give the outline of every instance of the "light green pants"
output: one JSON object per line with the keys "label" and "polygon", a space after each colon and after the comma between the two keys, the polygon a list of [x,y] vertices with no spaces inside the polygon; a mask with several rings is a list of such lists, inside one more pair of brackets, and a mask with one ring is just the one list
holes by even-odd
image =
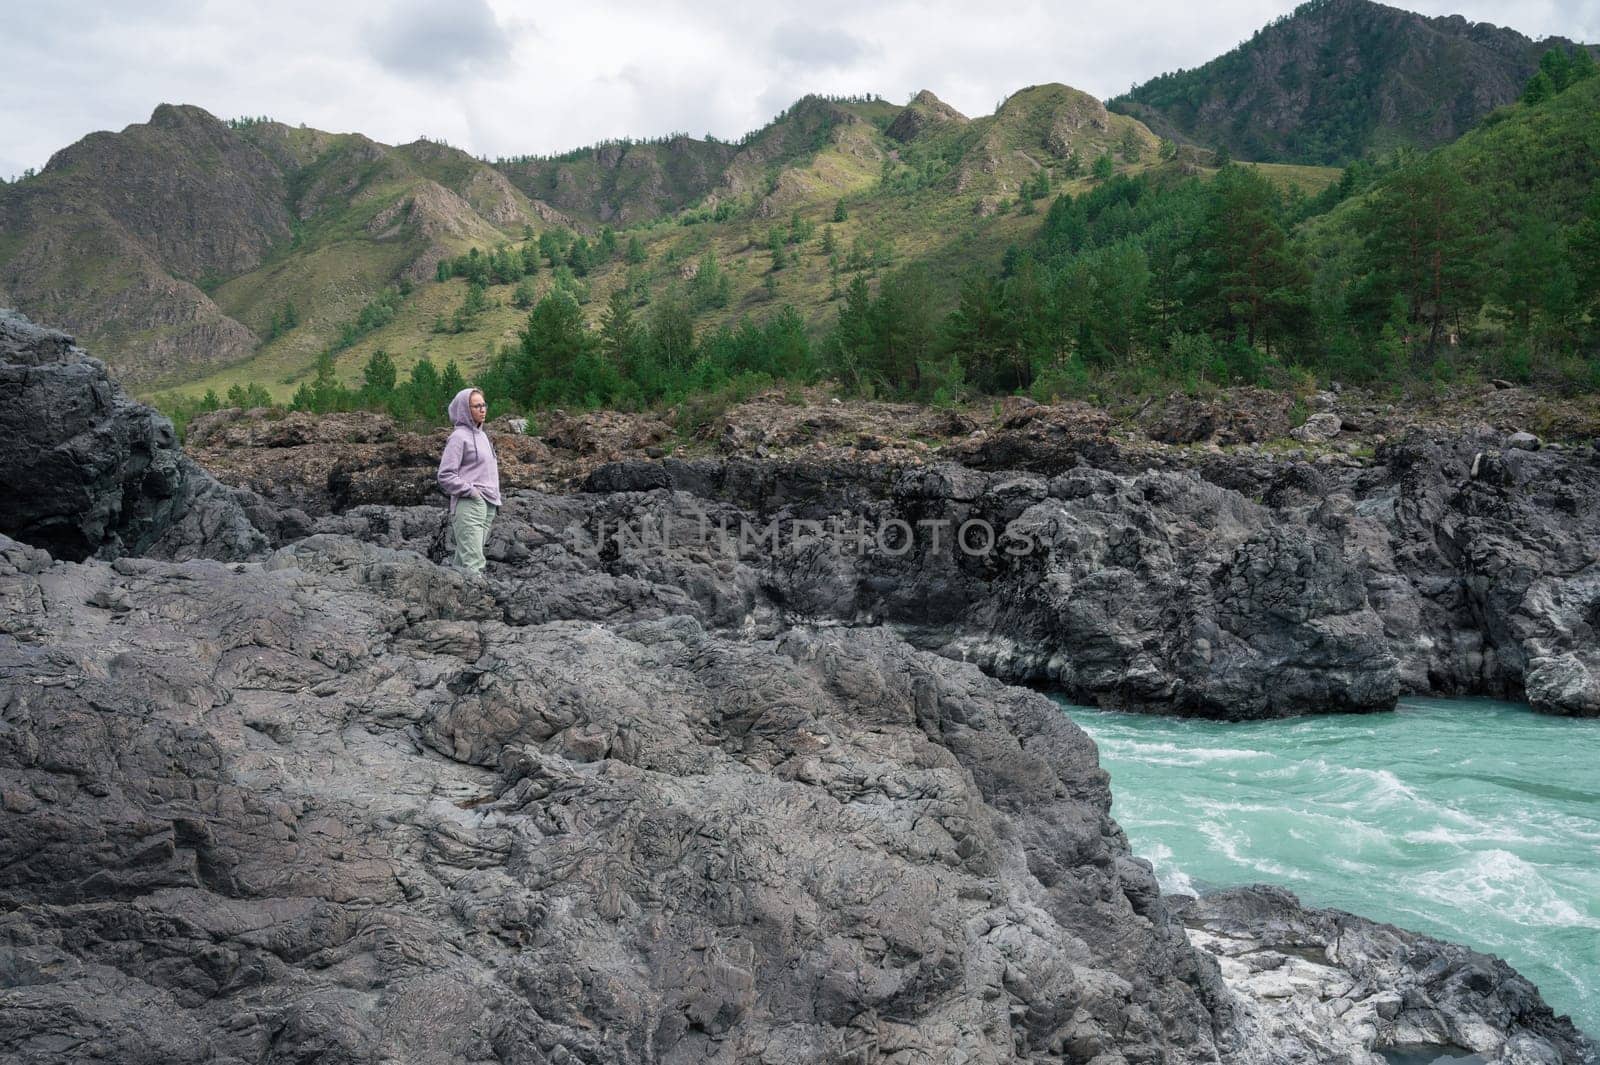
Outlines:
{"label": "light green pants", "polygon": [[484,544],[490,527],[498,508],[480,499],[463,497],[458,499],[452,519],[452,527],[456,544],[454,559],[455,566],[480,574],[485,568]]}

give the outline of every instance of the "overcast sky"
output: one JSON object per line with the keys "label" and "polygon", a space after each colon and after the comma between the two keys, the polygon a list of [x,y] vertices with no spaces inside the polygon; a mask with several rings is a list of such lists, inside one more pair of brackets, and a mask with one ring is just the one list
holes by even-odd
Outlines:
{"label": "overcast sky", "polygon": [[[890,3],[826,0],[788,7],[745,0],[599,0],[521,5],[504,0],[188,2],[177,0],[0,0],[5,76],[0,98],[0,175],[13,176],[89,132],[145,121],[158,102],[194,103],[223,118],[253,113],[333,131],[358,131],[391,144],[426,134],[483,156],[556,151],[611,137],[683,132],[732,138],[758,126],[806,92],[878,94],[897,103],[926,87],[968,115],[988,114],[1006,94],[1029,84],[1058,80],[1106,98],[1163,71],[1201,65],[1295,6],[1294,0],[1072,0]],[[1504,24],[1535,37],[1558,35],[1600,43],[1600,0],[1414,0],[1401,7]]]}

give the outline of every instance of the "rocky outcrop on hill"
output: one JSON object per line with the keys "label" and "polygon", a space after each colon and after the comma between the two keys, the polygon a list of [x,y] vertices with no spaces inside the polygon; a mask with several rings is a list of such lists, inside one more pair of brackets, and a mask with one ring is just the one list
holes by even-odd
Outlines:
{"label": "rocky outcrop on hill", "polygon": [[262,502],[223,486],[181,452],[171,423],[158,412],[129,400],[99,361],[88,357],[67,334],[41,328],[10,311],[0,310],[0,473],[0,531],[70,559],[143,552],[166,558],[237,558],[263,549],[267,542],[246,511]]}
{"label": "rocky outcrop on hill", "polygon": [[970,122],[968,118],[927,90],[920,90],[897,115],[885,130],[887,136],[902,143],[910,143],[929,131],[943,127],[964,125]]}

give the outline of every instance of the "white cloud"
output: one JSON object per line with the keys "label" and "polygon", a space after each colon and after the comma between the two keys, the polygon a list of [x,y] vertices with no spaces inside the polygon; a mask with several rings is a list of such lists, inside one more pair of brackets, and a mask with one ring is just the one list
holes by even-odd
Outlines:
{"label": "white cloud", "polygon": [[460,79],[476,72],[490,72],[502,68],[510,56],[510,41],[485,0],[470,0],[447,7],[427,0],[412,0],[369,22],[370,52],[383,67],[402,79],[417,76],[446,80]]}
{"label": "white cloud", "polygon": [[[158,102],[194,103],[222,117],[255,113],[335,131],[357,130],[392,144],[426,133],[486,156],[556,151],[610,137],[683,132],[734,137],[759,126],[805,92],[878,94],[898,102],[925,87],[968,114],[987,114],[1002,97],[1028,84],[1058,80],[1104,97],[1166,70],[1203,64],[1294,6],[1295,0],[1221,0],[1217,3],[1009,0],[994,3],[818,0],[805,8],[724,0],[609,0],[528,8],[511,0],[408,0],[399,6],[368,0],[346,4],[293,0],[267,5],[215,0],[199,5],[166,0],[130,5],[101,0],[61,0],[49,6],[2,0],[7,33],[8,87],[0,103],[0,175],[42,165],[51,153],[91,131],[144,121]],[[1593,0],[1415,0],[1410,6],[1432,15],[1454,10],[1538,36],[1557,34],[1600,41],[1600,4]]]}

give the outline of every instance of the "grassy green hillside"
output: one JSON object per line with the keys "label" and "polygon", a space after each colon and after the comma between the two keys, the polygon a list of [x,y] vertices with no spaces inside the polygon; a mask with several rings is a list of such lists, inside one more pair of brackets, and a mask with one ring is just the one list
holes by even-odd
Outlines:
{"label": "grassy green hillside", "polygon": [[[486,162],[428,140],[397,146],[265,120],[220,121],[195,107],[161,107],[146,125],[91,136],[58,154],[38,177],[0,189],[0,299],[77,333],[140,392],[196,397],[249,386],[286,401],[328,361],[335,379],[353,385],[373,353],[384,350],[403,374],[423,359],[475,373],[520,336],[531,306],[558,287],[574,296],[595,329],[614,293],[624,290],[642,325],[663,305],[686,307],[697,336],[793,308],[814,337],[831,327],[853,279],[876,280],[915,263],[925,267],[930,302],[952,305],[964,275],[1000,270],[1008,249],[1029,245],[1053,196],[1088,192],[1114,176],[1158,171],[1209,174],[1196,153],[1174,155],[1142,124],[1067,86],[1042,84],[1016,91],[991,115],[968,119],[925,91],[903,107],[877,98],[805,98],[739,143],[676,137],[655,142],[603,144],[552,158]],[[441,266],[473,251],[519,258],[517,275],[485,276],[482,289]],[[1337,170],[1266,167],[1276,185],[1313,195],[1337,178]]]}
{"label": "grassy green hillside", "polygon": [[[614,250],[568,281],[595,326],[612,292],[626,286],[644,317],[652,302],[677,294],[694,304],[696,330],[704,333],[747,316],[760,320],[790,304],[814,331],[832,325],[844,289],[855,276],[876,277],[913,262],[927,265],[938,299],[952,300],[963,273],[997,269],[1007,248],[1032,239],[1046,195],[1086,190],[1105,178],[1090,173],[1098,159],[1114,173],[1136,173],[1161,165],[1158,140],[1142,125],[1063,85],[1030,87],[1010,96],[993,116],[933,122],[889,133],[905,108],[878,100],[836,102],[809,97],[740,145],[711,145],[728,158],[716,182],[679,180],[661,169],[667,156],[704,160],[707,150],[660,145],[602,146],[544,162],[508,161],[486,175],[478,161],[426,144],[386,150],[368,141],[270,125],[242,131],[276,157],[294,157],[296,201],[308,214],[296,224],[295,240],[257,267],[214,288],[216,305],[265,339],[252,357],[165,386],[191,396],[256,382],[276,398],[286,399],[311,375],[318,356],[386,285],[405,281],[393,317],[333,352],[336,377],[353,385],[372,352],[383,349],[403,372],[423,358],[473,371],[515,336],[527,319],[527,305],[557,286],[557,273],[546,258],[524,282],[488,284],[487,304],[460,332],[435,329],[469,298],[465,279],[435,280],[437,259],[475,248],[532,249],[548,230],[576,233],[595,246],[609,228]],[[460,193],[449,202],[436,192],[425,224],[404,224],[424,182]],[[602,223],[662,203],[679,203],[678,211],[627,226]],[[695,275],[710,263],[726,280],[722,295],[703,299]],[[1281,179],[1320,188],[1338,175],[1308,169]],[[297,326],[270,337],[271,320],[288,305],[297,309]],[[911,107],[955,113],[926,93]],[[619,183],[623,172],[654,175],[631,189]],[[551,202],[526,196],[552,187],[569,190]],[[651,165],[625,163],[642,152]]]}

